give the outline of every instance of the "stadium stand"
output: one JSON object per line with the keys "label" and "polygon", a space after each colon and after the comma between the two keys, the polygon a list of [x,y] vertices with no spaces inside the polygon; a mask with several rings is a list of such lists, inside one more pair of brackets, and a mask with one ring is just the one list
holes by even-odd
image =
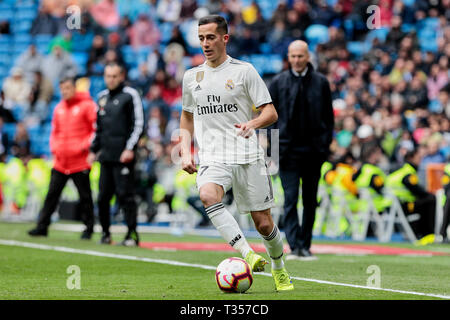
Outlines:
{"label": "stadium stand", "polygon": [[[366,137],[358,135],[358,128],[370,126],[375,141],[383,148],[384,156],[379,165],[387,174],[402,165],[404,153],[413,148],[421,148],[426,156],[429,152],[429,140],[438,141],[439,161],[448,162],[450,154],[450,122],[449,75],[450,43],[449,4],[443,1],[380,0],[375,3],[384,5],[380,13],[381,23],[380,28],[369,29],[366,24],[368,17],[366,9],[374,1],[325,0],[291,0],[287,1],[259,0],[245,0],[232,2],[225,0],[219,2],[225,10],[221,13],[229,20],[231,39],[229,50],[230,55],[252,63],[265,80],[269,81],[273,75],[286,68],[286,46],[292,39],[301,38],[309,43],[314,66],[327,77],[331,85],[336,124],[330,162],[337,163],[348,151],[361,163],[361,151],[368,142]],[[199,15],[216,10],[215,1],[197,0],[193,11],[184,10],[182,1],[174,0],[182,7],[173,20],[159,16],[158,9],[159,1],[133,0],[116,0],[108,12],[119,17],[119,23],[112,19],[113,25],[101,26],[105,21],[96,21],[92,8],[104,0],[87,1],[0,0],[0,27],[0,53],[0,86],[5,90],[4,85],[17,63],[17,58],[34,43],[39,53],[47,58],[56,42],[62,46],[76,67],[78,78],[88,77],[90,94],[94,97],[104,88],[102,73],[105,63],[115,60],[126,64],[129,82],[140,90],[146,109],[146,131],[141,145],[152,158],[153,169],[166,160],[174,146],[170,139],[172,131],[176,129],[179,115],[181,85],[177,72],[202,63],[201,50],[190,37]],[[25,122],[31,139],[31,158],[51,159],[48,143],[52,113],[59,98],[59,93],[57,89],[48,105],[48,116],[41,120],[28,113],[31,106],[11,104],[7,99],[0,100],[0,109],[11,110],[16,122],[4,123],[1,129],[12,142],[17,122]],[[130,33],[140,14],[146,15],[162,35],[157,43],[134,48],[130,42]],[[79,30],[67,30],[66,6],[81,5],[81,25]],[[258,44],[254,53],[247,54],[241,51],[244,29],[249,29]],[[170,44],[181,41],[183,58],[170,62],[165,54]],[[403,21],[399,30],[391,26],[392,17],[400,17]],[[98,48],[91,48],[96,35],[103,39],[103,45]],[[7,163],[11,158],[11,149],[6,145],[3,161]],[[180,27],[182,40],[173,37],[172,29]],[[161,109],[158,117],[154,118],[153,108]],[[21,159],[25,164],[30,159]]]}

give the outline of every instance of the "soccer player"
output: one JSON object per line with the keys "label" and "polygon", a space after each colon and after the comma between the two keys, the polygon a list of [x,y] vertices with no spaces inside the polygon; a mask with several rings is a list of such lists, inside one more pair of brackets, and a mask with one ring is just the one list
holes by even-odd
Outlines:
{"label": "soccer player", "polygon": [[[229,40],[227,23],[223,17],[216,15],[210,15],[200,19],[198,25],[198,35],[203,52],[206,59],[205,63],[186,72],[183,79],[182,105],[183,109],[180,121],[181,153],[182,169],[191,174],[198,171],[197,182],[200,198],[212,223],[228,243],[241,254],[255,272],[263,271],[267,261],[252,250],[238,224],[230,212],[226,210],[222,201],[225,192],[231,188],[239,211],[244,214],[250,212],[256,228],[261,235],[267,252],[271,259],[272,273],[277,291],[292,290],[294,286],[284,266],[282,237],[270,214],[270,209],[273,205],[273,194],[270,179],[264,159],[264,152],[258,144],[255,129],[267,127],[276,121],[278,116],[265,83],[251,64],[234,59],[227,55],[226,46]],[[191,142],[194,129],[199,149],[200,166],[197,171],[191,151]],[[252,120],[252,105],[260,111],[258,116]]]}

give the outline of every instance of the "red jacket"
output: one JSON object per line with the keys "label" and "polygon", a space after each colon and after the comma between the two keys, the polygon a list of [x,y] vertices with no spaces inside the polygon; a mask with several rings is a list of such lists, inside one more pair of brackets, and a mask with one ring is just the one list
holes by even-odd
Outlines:
{"label": "red jacket", "polygon": [[52,128],[50,138],[50,149],[54,157],[54,169],[68,175],[74,173],[82,171],[91,168],[86,159],[89,153],[89,148],[95,132],[95,127],[97,115],[97,108],[95,102],[90,98],[89,93],[81,92],[77,92],[74,97],[68,100],[63,100],[55,107],[52,119]]}

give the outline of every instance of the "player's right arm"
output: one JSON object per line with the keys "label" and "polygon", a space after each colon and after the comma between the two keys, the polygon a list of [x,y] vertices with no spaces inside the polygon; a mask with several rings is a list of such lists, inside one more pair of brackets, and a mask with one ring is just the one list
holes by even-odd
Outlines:
{"label": "player's right arm", "polygon": [[194,131],[194,124],[193,113],[183,110],[181,115],[180,122],[180,138],[182,169],[191,174],[198,171],[195,166],[194,159],[191,153],[191,144]]}

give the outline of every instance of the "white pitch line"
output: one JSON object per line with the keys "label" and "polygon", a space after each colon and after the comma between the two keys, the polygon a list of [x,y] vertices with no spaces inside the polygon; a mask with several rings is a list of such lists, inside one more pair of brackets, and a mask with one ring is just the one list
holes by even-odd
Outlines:
{"label": "white pitch line", "polygon": [[[109,253],[99,251],[78,249],[66,247],[55,246],[11,240],[0,239],[0,245],[21,247],[60,252],[81,254],[102,257],[145,262],[187,267],[199,268],[207,270],[216,270],[216,266],[211,266],[199,264],[195,264],[176,261],[163,259],[157,259],[142,257]],[[422,296],[432,297],[444,299],[450,299],[450,296],[444,295],[401,290],[393,289],[372,287],[328,281],[308,278],[296,277],[292,276],[291,278],[296,280],[330,285],[373,290],[391,292],[403,294]],[[260,275],[272,277],[271,273],[257,273]]]}

